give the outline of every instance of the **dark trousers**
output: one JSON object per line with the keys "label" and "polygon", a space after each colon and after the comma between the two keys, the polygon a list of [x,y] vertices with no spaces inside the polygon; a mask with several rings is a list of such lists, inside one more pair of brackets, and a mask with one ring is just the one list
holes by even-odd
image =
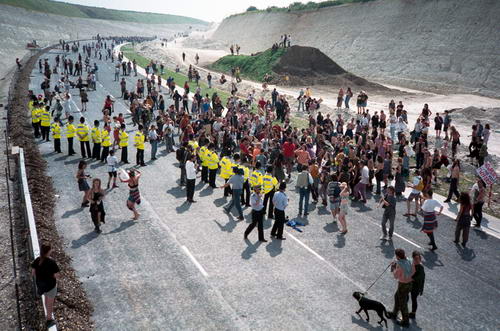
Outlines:
{"label": "dark trousers", "polygon": [[109,154],[109,146],[104,146],[102,149],[102,153],[100,159],[103,162],[105,162],[107,158],[107,157]]}
{"label": "dark trousers", "polygon": [[261,211],[252,210],[252,222],[247,228],[244,233],[245,237],[245,238],[251,233],[253,229],[254,229],[256,225],[258,229],[258,235],[259,241],[264,241],[263,222],[263,217],[265,213],[265,209],[259,210]]}
{"label": "dark trousers", "polygon": [[431,233],[426,233],[430,240],[430,243],[429,243],[433,248],[437,248],[435,241],[434,235],[432,231]]}
{"label": "dark trousers", "polygon": [[142,149],[137,149],[136,156],[136,164],[139,165],[144,165],[144,150]]}
{"label": "dark trousers", "polygon": [[217,168],[213,169],[209,169],[209,184],[212,188],[216,188],[215,179],[216,181]]}
{"label": "dark trousers", "polygon": [[274,212],[275,220],[272,228],[271,233],[272,236],[276,236],[278,238],[283,238],[283,234],[285,219],[285,212],[276,208],[275,207]]}
{"label": "dark trousers", "polygon": [[187,179],[186,192],[186,196],[188,201],[193,201],[193,199],[195,188],[195,180],[197,179]]}
{"label": "dark trousers", "polygon": [[[228,186],[224,188],[224,197],[226,197],[232,194],[232,190],[231,190],[230,186]],[[225,179],[225,183],[229,182],[228,181],[228,179]]]}
{"label": "dark trousers", "polygon": [[447,200],[451,200],[451,199],[454,194],[457,198],[458,199],[460,195],[458,191],[458,178],[451,178],[451,180]]}
{"label": "dark trousers", "polygon": [[32,121],[32,125],[34,130],[34,134],[36,138],[40,137],[40,125],[39,121],[38,123],[33,123]]}
{"label": "dark trousers", "polygon": [[411,299],[412,307],[411,311],[412,313],[416,313],[418,306],[417,297],[418,299],[419,293],[418,289],[414,288],[412,288],[411,293]]}
{"label": "dark trousers", "polygon": [[129,147],[126,146],[122,147],[121,158],[121,162],[126,163],[128,163],[128,148]]}
{"label": "dark trousers", "polygon": [[478,202],[473,205],[473,216],[476,222],[476,227],[479,227],[481,223],[482,219],[482,210],[484,203],[485,202]]}
{"label": "dark trousers", "polygon": [[66,139],[68,140],[68,155],[72,155],[76,153],[75,152],[73,148],[73,139],[75,138],[71,137]]}
{"label": "dark trousers", "polygon": [[248,180],[246,180],[243,185],[243,188],[241,196],[241,204],[243,205],[250,206],[250,186],[248,182]]}
{"label": "dark trousers", "polygon": [[85,158],[86,158],[88,154],[89,159],[92,156],[91,151],[90,142],[88,141],[80,141],[81,153],[82,157]]}
{"label": "dark trousers", "polygon": [[268,218],[273,218],[273,215],[274,205],[272,201],[275,192],[274,189],[269,192],[265,194],[264,199],[264,203],[263,201],[264,206],[263,211],[264,209],[264,215],[269,202],[268,214]]}
{"label": "dark trousers", "polygon": [[202,166],[201,176],[201,180],[205,183],[208,183],[209,182],[208,177],[208,167],[206,166]]}
{"label": "dark trousers", "polygon": [[460,234],[462,233],[462,244],[464,245],[466,244],[468,240],[470,227],[470,223],[469,221],[465,222],[459,222],[461,221],[457,222],[455,232],[455,242],[458,242],[460,238]]}
{"label": "dark trousers", "polygon": [[100,159],[101,145],[100,143],[94,143],[93,146],[92,154],[92,158],[98,160]]}
{"label": "dark trousers", "polygon": [[44,140],[49,141],[49,137],[50,127],[48,126],[41,126],[41,130],[42,140]]}
{"label": "dark trousers", "polygon": [[419,169],[421,169],[419,168],[423,165],[424,159],[424,154],[422,153],[417,153],[416,156],[416,168]]}
{"label": "dark trousers", "polygon": [[411,291],[412,287],[412,283],[398,283],[398,288],[394,296],[394,307],[392,312],[396,317],[399,311],[401,311],[403,321],[409,321],[408,310],[408,303],[409,295]]}
{"label": "dark trousers", "polygon": [[61,153],[61,143],[60,138],[54,138],[54,148],[55,152],[60,153]]}

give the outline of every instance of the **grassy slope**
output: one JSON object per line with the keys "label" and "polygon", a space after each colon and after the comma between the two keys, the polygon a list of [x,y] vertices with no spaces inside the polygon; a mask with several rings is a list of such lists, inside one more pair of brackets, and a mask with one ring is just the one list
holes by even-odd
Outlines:
{"label": "grassy slope", "polygon": [[[136,53],[131,45],[124,45],[121,49],[125,57],[131,60],[135,59],[138,65],[144,68],[150,63],[151,60]],[[229,97],[229,93],[225,91],[218,89],[209,89],[207,83],[200,81],[200,86],[202,90],[202,95],[209,94],[210,98],[215,91],[221,99],[224,106],[227,102],[227,100]],[[165,81],[169,76],[173,77],[175,82],[177,86],[182,87],[184,86],[185,81],[188,81],[188,77],[184,74],[169,70],[165,68],[164,73],[162,77]],[[189,83],[191,92],[197,88],[194,82]]]}
{"label": "grassy slope", "polygon": [[252,13],[260,13],[265,12],[269,13],[276,12],[290,12],[311,11],[329,7],[337,6],[350,3],[361,3],[368,2],[376,0],[328,0],[320,2],[314,2],[310,1],[306,3],[299,2],[295,2],[291,4],[287,7],[270,6],[265,9],[257,9],[253,8],[244,12],[232,15],[228,17],[230,17]]}
{"label": "grassy slope", "polygon": [[169,24],[207,24],[207,22],[193,18],[174,15],[139,12],[108,9],[99,7],[92,7],[52,1],[46,0],[0,0],[0,4],[4,4],[24,8],[29,10],[59,15],[71,17],[98,19],[132,22],[158,24],[162,23]]}
{"label": "grassy slope", "polygon": [[262,82],[265,74],[272,74],[272,68],[283,54],[286,50],[282,48],[275,50],[269,49],[255,56],[239,55],[228,55],[221,58],[209,66],[211,69],[230,74],[232,67],[240,67],[241,77],[248,79]]}

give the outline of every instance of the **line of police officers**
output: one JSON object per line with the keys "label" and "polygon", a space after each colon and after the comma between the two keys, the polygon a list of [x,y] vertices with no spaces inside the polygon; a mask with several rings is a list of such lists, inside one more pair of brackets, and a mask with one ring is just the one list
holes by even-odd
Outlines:
{"label": "line of police officers", "polygon": [[[100,128],[100,122],[96,119],[92,128],[87,125],[84,116],[80,117],[79,124],[75,125],[73,116],[68,116],[66,125],[60,118],[55,118],[51,124],[52,117],[50,111],[50,106],[46,105],[46,100],[42,99],[41,96],[37,98],[33,96],[28,104],[28,108],[31,114],[32,125],[36,139],[40,137],[46,141],[50,141],[49,136],[50,131],[52,132],[55,152],[62,153],[60,140],[62,136],[62,130],[65,129],[65,134],[68,144],[68,155],[71,156],[76,154],[73,148],[74,138],[76,137],[80,143],[81,156],[84,158],[90,158],[104,162],[109,154],[109,150],[117,145],[122,150],[121,159],[123,163],[128,164],[128,146],[129,136],[126,130],[125,124],[121,124],[118,136],[118,141],[111,142],[110,127],[106,128]],[[134,137],[134,145],[136,148],[136,165],[145,166],[144,157],[145,142],[146,138],[143,132],[143,126],[139,125]],[[91,140],[93,144],[92,150],[90,144]]]}

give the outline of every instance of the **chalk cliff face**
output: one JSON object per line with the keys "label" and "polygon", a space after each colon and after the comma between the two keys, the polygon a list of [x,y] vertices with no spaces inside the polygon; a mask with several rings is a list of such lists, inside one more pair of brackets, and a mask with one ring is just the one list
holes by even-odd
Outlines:
{"label": "chalk cliff face", "polygon": [[431,90],[437,88],[448,91],[473,92],[500,97],[500,0],[381,0],[372,2],[351,4],[308,12],[250,13],[226,18],[214,33],[213,38],[226,44],[235,43],[241,44],[243,52],[250,53],[268,48],[285,33],[291,35],[292,43],[318,48],[347,70],[358,75],[390,84]]}

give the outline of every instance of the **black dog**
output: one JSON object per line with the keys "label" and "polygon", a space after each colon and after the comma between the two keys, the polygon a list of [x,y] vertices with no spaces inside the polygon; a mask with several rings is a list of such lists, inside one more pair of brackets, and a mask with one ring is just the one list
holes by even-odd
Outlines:
{"label": "black dog", "polygon": [[364,311],[366,315],[366,321],[369,322],[369,317],[368,310],[375,310],[381,319],[378,323],[379,324],[385,323],[385,327],[387,328],[387,321],[384,317],[384,313],[386,318],[390,318],[385,307],[383,304],[377,301],[365,298],[363,293],[359,292],[354,292],[353,296],[358,302],[361,308],[356,312],[361,318],[360,311]]}

